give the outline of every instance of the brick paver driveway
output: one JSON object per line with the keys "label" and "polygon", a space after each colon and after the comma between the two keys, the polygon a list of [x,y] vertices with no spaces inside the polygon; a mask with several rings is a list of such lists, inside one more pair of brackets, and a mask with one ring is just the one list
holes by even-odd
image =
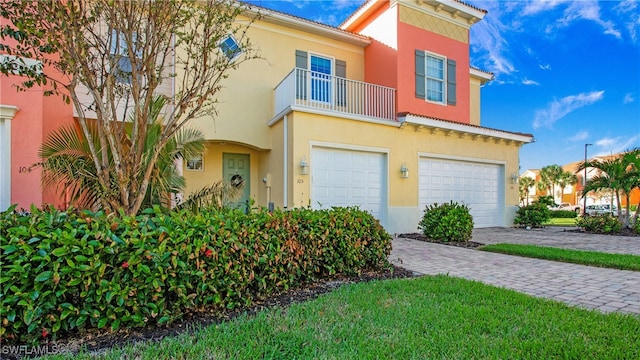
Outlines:
{"label": "brick paver driveway", "polygon": [[[442,274],[480,281],[484,283],[511,289],[539,297],[550,298],[570,304],[607,312],[616,311],[626,313],[640,314],[640,272],[609,269],[498,254],[401,238],[393,239],[393,249],[389,259],[394,264],[419,273],[431,275]],[[529,243],[550,246],[624,253],[638,253],[640,238],[610,237],[601,240],[599,236],[561,232],[556,229],[545,231],[528,231],[517,229],[475,229],[473,241],[488,243],[506,242]]]}

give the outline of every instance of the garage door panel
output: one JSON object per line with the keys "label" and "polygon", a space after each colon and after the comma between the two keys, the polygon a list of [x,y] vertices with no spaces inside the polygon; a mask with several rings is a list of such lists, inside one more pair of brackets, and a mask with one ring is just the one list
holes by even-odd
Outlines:
{"label": "garage door panel", "polygon": [[[384,194],[385,154],[377,153],[314,147],[312,151],[312,205],[318,208],[318,202],[325,208],[333,206],[358,206],[362,209],[370,211],[378,220],[382,215],[383,204],[387,203],[383,199]],[[334,189],[325,196],[324,188]]]}
{"label": "garage door panel", "polygon": [[426,205],[434,203],[447,203],[451,201],[463,203],[470,207],[470,211],[473,216],[476,227],[503,226],[502,214],[503,210],[503,174],[502,165],[454,160],[427,158],[421,158],[419,166],[419,196],[420,208],[424,209]]}

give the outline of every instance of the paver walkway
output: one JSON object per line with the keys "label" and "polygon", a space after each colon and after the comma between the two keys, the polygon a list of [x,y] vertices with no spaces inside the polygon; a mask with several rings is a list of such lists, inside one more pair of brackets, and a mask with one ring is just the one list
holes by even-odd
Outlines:
{"label": "paver walkway", "polygon": [[[616,312],[640,314],[640,272],[601,268],[493,253],[401,238],[393,239],[393,249],[389,259],[394,264],[419,273],[431,275],[442,274],[480,281],[487,284],[511,289],[535,296],[553,299],[591,309],[597,309],[603,312]],[[483,237],[495,239],[491,242],[510,242],[502,238],[507,237],[510,231],[521,231],[517,229],[479,229]],[[581,234],[583,238],[582,243],[591,243],[590,235]],[[556,234],[547,238],[559,237],[556,241],[561,242],[565,234]],[[475,229],[473,241],[483,242]],[[636,242],[627,244],[639,246],[640,238],[634,238]]]}

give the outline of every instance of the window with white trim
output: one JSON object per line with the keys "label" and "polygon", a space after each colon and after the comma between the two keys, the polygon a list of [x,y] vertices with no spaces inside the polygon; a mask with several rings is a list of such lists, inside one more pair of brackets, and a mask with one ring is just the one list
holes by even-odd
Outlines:
{"label": "window with white trim", "polygon": [[310,62],[309,67],[311,71],[311,100],[330,103],[332,98],[332,88],[333,62],[331,58],[324,57],[312,54],[310,57]]}
{"label": "window with white trim", "polygon": [[233,36],[229,35],[224,39],[218,45],[220,49],[227,58],[232,61],[234,60],[242,54],[242,49],[240,45]]}
{"label": "window with white trim", "polygon": [[425,99],[427,101],[447,105],[456,105],[456,93],[457,89],[456,82],[456,61],[451,59],[419,49],[415,49],[415,93],[417,98]]}
{"label": "window with white trim", "polygon": [[202,171],[204,170],[204,166],[203,155],[201,154],[199,155],[191,158],[186,161],[186,169],[190,171]]}
{"label": "window with white trim", "polygon": [[[110,49],[110,53],[116,66],[115,72],[114,73],[118,82],[120,83],[129,84],[131,83],[132,69],[133,69],[131,60],[128,49],[127,42],[123,33],[113,28],[111,32]],[[136,48],[135,52],[136,58],[141,59],[142,55],[140,50]],[[132,42],[135,44],[137,41],[137,35],[133,34]]]}
{"label": "window with white trim", "polygon": [[445,59],[428,54],[426,54],[426,100],[441,103],[445,103],[445,95],[444,91],[445,87],[445,74],[444,69]]}

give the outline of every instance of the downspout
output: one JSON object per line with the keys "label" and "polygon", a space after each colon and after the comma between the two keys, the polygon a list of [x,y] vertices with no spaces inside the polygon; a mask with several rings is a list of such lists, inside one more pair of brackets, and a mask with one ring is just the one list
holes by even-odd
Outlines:
{"label": "downspout", "polygon": [[283,185],[284,189],[283,196],[283,203],[285,210],[288,206],[288,116],[284,114],[284,126],[283,137],[284,135],[283,144],[284,142],[283,151],[284,155],[283,156]]}

